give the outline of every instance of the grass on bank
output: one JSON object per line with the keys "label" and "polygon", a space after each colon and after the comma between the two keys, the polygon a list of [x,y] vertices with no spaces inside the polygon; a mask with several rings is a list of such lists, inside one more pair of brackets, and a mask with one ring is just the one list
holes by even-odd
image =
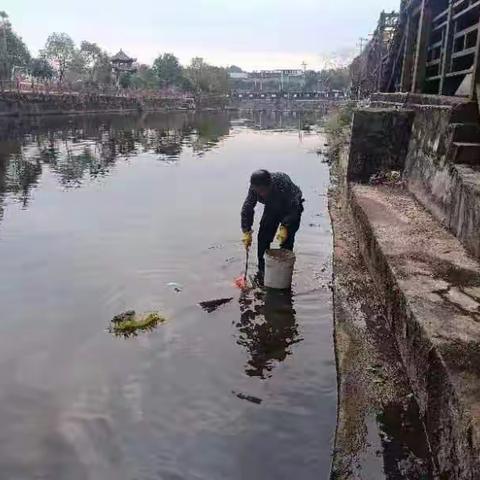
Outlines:
{"label": "grass on bank", "polygon": [[328,157],[330,162],[333,162],[338,156],[342,146],[345,142],[349,134],[349,130],[352,121],[354,110],[356,106],[356,102],[348,102],[329,115],[324,125],[324,131],[327,137],[328,143]]}
{"label": "grass on bank", "polygon": [[332,137],[337,136],[343,132],[346,127],[350,126],[353,117],[353,113],[356,106],[356,102],[349,102],[339,108],[327,118],[326,122],[324,126],[325,131],[328,135]]}

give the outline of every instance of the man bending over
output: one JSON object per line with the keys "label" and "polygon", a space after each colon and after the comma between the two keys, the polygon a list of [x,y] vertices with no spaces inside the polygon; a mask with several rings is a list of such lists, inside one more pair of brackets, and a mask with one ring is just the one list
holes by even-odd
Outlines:
{"label": "man bending over", "polygon": [[280,172],[272,173],[266,170],[259,170],[251,174],[250,187],[241,212],[241,225],[243,233],[243,242],[246,249],[250,248],[252,241],[252,230],[255,206],[259,202],[265,205],[258,234],[258,266],[260,275],[264,274],[265,264],[264,254],[269,249],[278,229],[277,237],[281,248],[293,250],[296,233],[300,226],[304,200],[300,188],[294,184],[288,175]]}

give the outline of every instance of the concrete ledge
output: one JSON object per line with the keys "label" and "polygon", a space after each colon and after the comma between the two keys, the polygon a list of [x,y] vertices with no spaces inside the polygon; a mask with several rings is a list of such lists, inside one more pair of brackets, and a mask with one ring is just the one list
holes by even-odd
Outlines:
{"label": "concrete ledge", "polygon": [[480,120],[477,103],[464,98],[433,95],[412,94],[402,93],[378,93],[371,96],[371,106],[379,108],[402,109],[408,109],[427,116],[427,118],[431,115],[446,115],[448,118],[448,123],[478,123]]}
{"label": "concrete ledge", "polygon": [[351,187],[351,202],[361,252],[386,306],[387,321],[394,335],[423,419],[439,478],[451,480],[479,478],[480,460],[480,264],[468,255],[459,240],[442,227],[411,195],[401,189],[356,185]]}
{"label": "concrete ledge", "polygon": [[466,98],[451,96],[445,96],[422,94],[403,93],[399,92],[395,93],[379,93],[372,94],[371,98],[372,102],[397,103],[405,105],[410,105],[414,104],[419,105],[452,106],[469,103],[471,101]]}

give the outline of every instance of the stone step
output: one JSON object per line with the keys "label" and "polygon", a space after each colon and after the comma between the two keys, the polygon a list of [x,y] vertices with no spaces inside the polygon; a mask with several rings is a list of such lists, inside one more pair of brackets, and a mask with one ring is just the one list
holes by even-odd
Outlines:
{"label": "stone step", "polygon": [[476,165],[480,165],[480,143],[460,142],[453,142],[451,151],[450,155],[450,159],[453,163],[457,164]]}
{"label": "stone step", "polygon": [[480,124],[474,123],[454,123],[450,125],[452,133],[452,142],[461,142],[465,143],[472,142],[480,142]]}
{"label": "stone step", "polygon": [[451,119],[451,123],[479,123],[480,118],[479,115],[478,106],[476,102],[468,102],[466,103],[462,103],[454,107],[453,107]]}
{"label": "stone step", "polygon": [[388,325],[394,336],[422,416],[432,452],[435,458],[438,478],[453,480],[471,480],[479,478],[480,466],[480,339],[480,264],[467,253],[457,238],[443,227],[406,191],[396,188],[353,185],[351,189],[352,210],[362,255],[386,307]]}

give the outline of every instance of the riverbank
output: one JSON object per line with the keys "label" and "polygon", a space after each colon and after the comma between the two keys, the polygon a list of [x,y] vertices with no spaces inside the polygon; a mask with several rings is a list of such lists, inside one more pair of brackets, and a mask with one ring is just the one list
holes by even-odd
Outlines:
{"label": "riverbank", "polygon": [[317,113],[326,114],[332,109],[336,109],[346,102],[321,99],[306,100],[302,99],[247,99],[229,98],[224,95],[206,95],[176,98],[142,97],[133,97],[97,94],[22,92],[9,91],[0,93],[0,117],[17,116],[34,116],[113,113],[158,112],[187,111],[220,111],[224,110],[258,112],[282,112]]}
{"label": "riverbank", "polygon": [[[369,368],[357,360],[349,362],[351,345],[357,345],[358,358],[367,355],[369,348],[355,332],[362,328],[378,339],[376,355],[385,345],[396,354],[405,383],[411,387],[410,397],[415,400],[420,431],[425,432],[424,441],[416,443],[431,458],[427,478],[474,479],[478,470],[478,420],[479,402],[477,389],[480,363],[478,353],[480,298],[480,265],[474,257],[476,238],[464,233],[476,228],[474,204],[462,202],[461,198],[476,199],[471,193],[479,190],[474,167],[459,162],[464,158],[454,142],[477,131],[465,122],[472,121],[472,106],[459,100],[455,104],[425,105],[429,98],[397,111],[394,104],[355,112],[351,133],[347,130],[340,151],[333,157],[332,174],[336,181],[330,195],[330,209],[335,231],[334,273],[336,345],[339,376],[339,417],[335,463],[339,478],[359,478],[347,468],[352,464],[346,453],[352,441],[351,427],[361,428],[349,408],[349,402],[357,403],[365,390],[364,377]],[[459,202],[463,203],[462,209],[443,216],[444,223],[439,222],[441,207],[446,211]],[[440,206],[434,195],[440,194],[439,175],[444,179],[442,195],[451,199]],[[455,175],[469,170],[468,182],[460,182]],[[456,222],[449,232],[444,226],[455,214]],[[371,402],[383,401],[374,395]],[[403,478],[423,478],[412,474]],[[428,181],[436,187],[430,191]]]}
{"label": "riverbank", "polygon": [[328,155],[331,165],[331,187],[329,193],[329,206],[334,238],[333,269],[334,316],[334,330],[338,383],[338,414],[332,473],[332,480],[354,480],[368,478],[389,478],[414,479],[427,478],[432,469],[430,454],[416,403],[403,368],[393,337],[386,325],[383,305],[368,271],[359,253],[348,195],[347,174],[349,146],[351,134],[349,123],[353,110],[348,107],[329,117],[326,127],[328,142]]}
{"label": "riverbank", "polygon": [[105,113],[159,112],[201,110],[223,110],[226,106],[226,98],[222,96],[205,96],[194,98],[125,97],[121,96],[96,94],[57,93],[11,92],[2,92],[0,96],[0,116],[24,116],[61,115]]}

